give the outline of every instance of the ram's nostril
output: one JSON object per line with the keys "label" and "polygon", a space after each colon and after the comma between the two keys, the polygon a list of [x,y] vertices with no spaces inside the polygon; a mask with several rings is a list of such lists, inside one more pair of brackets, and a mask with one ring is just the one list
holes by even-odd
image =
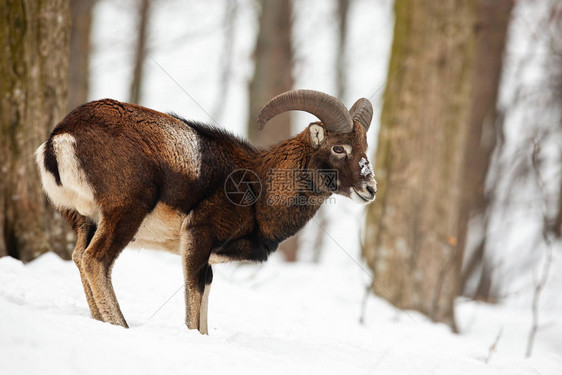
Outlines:
{"label": "ram's nostril", "polygon": [[371,195],[373,197],[375,196],[376,192],[375,188],[371,186],[367,186],[366,188],[367,190]]}

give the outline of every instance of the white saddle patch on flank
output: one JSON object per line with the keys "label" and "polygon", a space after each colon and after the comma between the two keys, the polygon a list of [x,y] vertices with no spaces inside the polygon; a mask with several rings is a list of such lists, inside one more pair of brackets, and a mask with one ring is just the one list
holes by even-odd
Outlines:
{"label": "white saddle patch on flank", "polygon": [[201,174],[202,158],[201,156],[202,152],[199,138],[197,132],[181,121],[177,120],[178,121],[173,123],[165,122],[161,124],[166,141],[166,152],[168,160],[175,170],[188,175],[195,179],[199,178]]}
{"label": "white saddle patch on flank", "polygon": [[57,185],[54,175],[45,169],[44,161],[45,157],[45,142],[36,150],[36,161],[40,170],[41,177],[43,188],[55,206],[62,208],[74,209],[82,215],[90,218],[98,223],[100,216],[100,210],[94,198],[94,190],[87,180],[83,169],[80,164],[75,152],[75,148],[76,140],[71,134],[60,134],[53,138],[53,148],[57,162],[61,185]]}

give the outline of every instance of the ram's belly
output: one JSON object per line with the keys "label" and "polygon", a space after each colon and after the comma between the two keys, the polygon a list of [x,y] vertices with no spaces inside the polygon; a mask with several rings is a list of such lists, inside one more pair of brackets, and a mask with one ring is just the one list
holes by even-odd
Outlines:
{"label": "ram's belly", "polygon": [[216,253],[211,253],[209,260],[209,264],[213,265],[216,264],[231,262],[236,261],[236,260],[231,258],[227,256],[215,254]]}
{"label": "ram's belly", "polygon": [[[167,251],[177,254],[181,254],[180,243],[180,231],[185,215],[179,214],[172,208],[164,204],[159,203],[149,215],[144,219],[135,236],[127,247],[139,249],[141,248]],[[211,253],[209,261],[210,264],[215,264],[233,261],[231,257]]]}
{"label": "ram's belly", "polygon": [[168,251],[179,254],[180,236],[180,230],[182,222],[185,216],[179,213],[165,204],[159,203],[149,215],[144,219],[135,236],[128,246],[131,248],[143,248]]}

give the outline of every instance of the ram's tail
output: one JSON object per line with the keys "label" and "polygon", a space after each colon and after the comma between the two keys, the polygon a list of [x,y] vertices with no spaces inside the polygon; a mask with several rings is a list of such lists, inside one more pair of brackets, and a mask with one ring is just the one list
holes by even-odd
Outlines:
{"label": "ram's tail", "polygon": [[53,139],[54,138],[50,137],[47,142],[43,143],[35,152],[36,162],[40,169],[42,176],[44,171],[50,173],[54,177],[56,184],[60,186],[62,185],[59,172],[58,166],[58,162],[54,151],[53,144]]}
{"label": "ram's tail", "polygon": [[74,136],[64,133],[52,136],[38,148],[35,154],[41,177],[42,186],[47,195],[57,208],[72,209],[77,211],[82,215],[91,217],[97,214],[97,209],[94,198],[93,189],[87,180],[82,166],[77,157],[75,148],[76,142]]}

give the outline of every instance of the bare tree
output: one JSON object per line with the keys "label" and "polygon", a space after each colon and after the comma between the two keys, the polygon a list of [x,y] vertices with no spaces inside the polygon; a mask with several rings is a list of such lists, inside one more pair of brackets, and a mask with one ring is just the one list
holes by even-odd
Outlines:
{"label": "bare tree", "polygon": [[[478,9],[476,28],[476,45],[474,63],[472,102],[470,112],[470,127],[472,131],[469,135],[463,171],[466,175],[467,184],[463,189],[463,211],[468,211],[468,215],[463,215],[464,222],[459,225],[466,228],[470,221],[472,235],[480,237],[474,241],[476,247],[464,249],[467,259],[461,281],[461,287],[467,292],[466,285],[469,278],[477,276],[477,271],[481,271],[476,289],[471,296],[488,302],[496,301],[496,291],[492,290],[492,274],[494,266],[486,255],[485,250],[493,188],[486,189],[486,179],[492,158],[503,123],[503,116],[498,111],[496,103],[503,61],[503,53],[506,43],[508,26],[513,5],[511,1],[488,2],[482,1]],[[467,230],[460,230],[460,243],[466,243]]]}
{"label": "bare tree", "polygon": [[532,323],[527,344],[526,356],[531,357],[536,335],[539,329],[539,308],[540,298],[548,280],[553,260],[553,234],[555,235],[549,225],[549,217],[547,204],[550,200],[546,191],[545,184],[540,172],[541,168],[539,159],[540,147],[539,143],[534,142],[533,147],[533,151],[531,157],[531,163],[536,184],[541,196],[542,201],[542,205],[541,209],[543,221],[542,242],[546,248],[545,258],[542,269],[538,278],[535,282],[534,290],[531,308],[532,308]]}
{"label": "bare tree", "polygon": [[[291,137],[291,119],[288,113],[279,116],[271,121],[270,126],[259,132],[256,126],[256,119],[261,108],[273,97],[285,91],[292,90],[294,83],[292,72],[293,61],[292,38],[292,5],[291,0],[261,0],[261,13],[259,21],[259,28],[254,55],[255,66],[254,74],[249,87],[249,111],[248,134],[251,141],[258,145],[270,145]],[[295,261],[298,253],[298,236],[294,236],[281,243],[280,248],[288,261]]]}
{"label": "bare tree", "polygon": [[251,141],[261,145],[273,144],[289,137],[291,133],[291,125],[290,116],[286,114],[273,119],[272,126],[261,131],[257,130],[256,123],[257,116],[260,110],[267,101],[276,95],[293,88],[294,82],[292,71],[293,62],[292,39],[292,8],[290,0],[261,0],[261,13],[259,23],[259,29],[253,57],[255,64],[254,73],[249,87],[250,101],[248,134]]}
{"label": "bare tree", "polygon": [[497,351],[497,348],[503,332],[503,328],[502,326],[499,330],[497,335],[494,341],[490,347],[488,351],[488,354],[486,358],[485,359],[485,363],[489,363],[491,359],[493,354]]}
{"label": "bare tree", "polygon": [[[562,136],[562,5],[557,0],[549,0],[542,8],[534,25],[535,45],[546,47],[548,52],[541,63],[542,75],[537,83],[521,82],[518,86],[513,106],[518,108],[522,106],[527,108],[525,124],[532,131],[528,132],[511,162],[517,166],[508,177],[511,186],[524,187],[526,183],[537,195],[532,208],[540,207],[541,230],[535,245],[530,254],[531,259],[526,259],[526,266],[530,260],[537,263],[539,274],[532,274],[534,279],[531,312],[532,321],[527,344],[526,357],[532,356],[535,338],[541,328],[539,313],[541,299],[548,281],[553,262],[555,247],[562,239],[562,150],[559,146],[559,141]],[[555,153],[542,151],[554,147]],[[523,64],[528,64],[530,60],[523,60]],[[527,149],[532,149],[530,156]],[[536,249],[545,249],[540,252]],[[547,174],[549,179],[544,178]]]}
{"label": "bare tree", "polygon": [[[517,43],[528,43],[527,49],[509,55],[509,66],[507,80],[513,83],[503,102],[506,121],[514,121],[510,125],[512,134],[518,137],[506,137],[506,146],[494,161],[492,174],[501,184],[493,186],[492,213],[494,222],[501,223],[495,230],[505,236],[511,231],[518,231],[521,224],[511,218],[524,216],[526,221],[538,223],[540,229],[535,234],[538,241],[520,244],[516,250],[518,256],[502,260],[503,268],[502,277],[495,277],[492,284],[495,293],[504,296],[513,294],[511,277],[519,278],[528,272],[530,264],[536,265],[545,257],[536,248],[549,248],[548,240],[553,244],[560,240],[562,185],[562,150],[558,145],[562,135],[562,4],[556,0],[549,0],[539,3],[529,0],[523,0],[516,3],[518,9],[515,25],[527,34]],[[537,180],[540,175],[550,177],[543,179],[544,187],[537,190]],[[529,150],[536,148],[555,152],[535,152],[536,158],[530,156]],[[541,283],[535,280],[529,289]],[[516,291],[524,292],[525,288]],[[544,206],[545,210],[537,209]],[[505,132],[511,131],[506,127]]]}
{"label": "bare tree", "polygon": [[344,97],[346,88],[345,67],[345,51],[348,19],[348,15],[350,0],[337,0],[337,12],[338,32],[337,51],[336,72],[337,96],[341,101]]}
{"label": "bare tree", "polygon": [[68,50],[70,30],[69,0],[57,0],[41,2],[24,0],[0,3],[0,109],[0,168],[2,176],[0,183],[0,254],[6,254],[28,261],[51,249],[69,259],[73,241],[70,229],[48,203],[42,191],[39,175],[34,162],[34,150],[46,139],[49,132],[64,115],[67,107]]}
{"label": "bare tree", "polygon": [[[552,226],[552,230],[557,238],[562,238],[562,175],[560,178],[560,184],[558,192],[558,198],[557,213],[554,220],[553,221]],[[560,162],[561,166],[562,164],[562,159]]]}
{"label": "bare tree", "polygon": [[[551,51],[549,64],[550,68],[550,77],[553,83],[551,88],[553,101],[551,102],[555,107],[559,116],[557,126],[559,134],[562,133],[562,98],[562,3],[551,1],[550,18],[549,16],[550,25],[549,29],[551,30],[549,43]],[[553,219],[549,221],[549,229],[557,239],[562,239],[562,152],[559,156],[559,175],[558,202],[554,205],[557,209]],[[557,124],[553,124],[555,128]]]}
{"label": "bare tree", "polygon": [[506,31],[512,4],[510,0],[491,2],[480,0],[475,5],[451,0],[438,3],[397,0],[394,5],[396,18],[389,73],[389,78],[404,65],[405,69],[386,86],[376,163],[378,177],[381,181],[377,202],[368,208],[365,257],[374,274],[374,292],[402,308],[418,310],[436,321],[445,322],[455,329],[454,299],[459,293],[461,263],[470,213],[484,197],[483,188],[495,135],[495,106]]}
{"label": "bare tree", "polygon": [[[350,0],[338,0],[335,17],[337,21],[338,27],[336,70],[336,84],[337,88],[336,97],[343,101],[344,99],[347,82],[345,75],[345,53],[347,29],[347,22]],[[319,227],[324,229],[317,228],[313,245],[313,262],[318,263],[320,260],[325,238],[325,233],[324,231],[329,223],[328,219],[328,215],[326,211],[326,207],[322,207],[318,212],[316,216],[316,220]]]}
{"label": "bare tree", "polygon": [[143,71],[147,53],[147,45],[148,26],[150,14],[150,6],[151,0],[143,0],[139,3],[138,16],[138,30],[135,55],[134,63],[133,76],[131,83],[129,102],[133,103],[140,103],[142,92]]}
{"label": "bare tree", "polygon": [[89,66],[91,43],[92,13],[96,0],[70,0],[71,24],[69,61],[68,111],[87,101],[89,88]]}
{"label": "bare tree", "polygon": [[237,1],[233,0],[226,0],[225,12],[223,18],[223,26],[224,28],[223,41],[220,76],[219,87],[219,92],[212,112],[215,119],[220,119],[223,113],[228,96],[230,85],[230,78],[232,71],[233,49],[235,41],[235,27],[237,11]]}

